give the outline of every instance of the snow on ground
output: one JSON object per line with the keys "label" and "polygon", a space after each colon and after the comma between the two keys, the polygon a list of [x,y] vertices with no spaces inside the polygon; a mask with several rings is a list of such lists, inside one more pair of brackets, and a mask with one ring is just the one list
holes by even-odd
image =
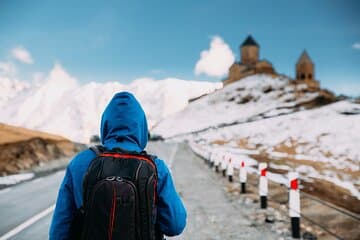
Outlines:
{"label": "snow on ground", "polygon": [[[293,157],[298,160],[307,160],[326,163],[338,169],[347,169],[353,171],[360,171],[360,114],[347,115],[342,113],[342,109],[358,109],[360,105],[346,101],[342,101],[319,108],[311,110],[302,111],[291,114],[236,125],[225,128],[213,129],[203,133],[200,136],[210,142],[220,140],[236,143],[239,139],[247,139],[247,143],[253,146],[262,145],[261,150],[266,151],[271,157]],[[276,146],[284,145],[289,152],[276,151]]]}
{"label": "snow on ground", "polygon": [[[225,142],[222,147],[223,151],[235,153],[239,147],[243,147],[256,148],[256,150],[250,150],[249,154],[263,154],[274,160],[270,166],[275,169],[286,170],[293,170],[299,172],[303,179],[308,180],[312,178],[322,179],[333,183],[350,191],[352,195],[360,199],[360,124],[360,114],[357,113],[360,105],[347,101],[342,101],[316,109],[303,111],[291,114],[245,123],[223,128],[210,129],[193,137],[196,141],[202,140],[203,143],[211,144],[219,140]],[[241,139],[246,139],[246,144],[242,146],[238,145]],[[283,160],[287,161],[285,166]]]}
{"label": "snow on ground", "polygon": [[[295,168],[292,168],[287,165],[280,165],[270,162],[269,167],[275,169],[298,172],[301,180],[312,182],[312,179],[321,179],[333,183],[338,186],[348,190],[350,194],[360,200],[360,187],[356,187],[355,185],[360,183],[358,176],[354,180],[351,176],[342,174],[340,178],[336,171],[327,170],[323,171],[320,171],[311,166],[305,165],[301,165]],[[258,164],[257,160],[238,150],[230,147],[213,145],[210,147],[207,145],[190,142],[190,147],[199,155],[206,159],[210,159],[214,155],[219,158],[218,162],[226,161],[229,157],[232,159],[231,163],[233,168],[239,169],[241,165],[241,162],[244,162],[248,173],[253,174],[258,174]],[[286,174],[281,174],[269,172],[267,174],[268,179],[272,181],[289,187],[289,182]],[[229,163],[225,164],[228,169]]]}
{"label": "snow on ground", "polygon": [[[226,169],[231,164],[232,168],[236,169],[240,168],[242,162],[244,162],[246,168],[248,173],[253,174],[259,174],[258,169],[258,161],[243,152],[237,150],[239,149],[230,148],[223,146],[214,146],[208,147],[208,145],[204,145],[193,143],[195,142],[190,142],[190,146],[193,151],[197,154],[206,159],[214,158],[218,158],[218,162],[227,161],[227,159],[231,158],[231,163],[226,162]],[[268,171],[267,176],[271,181],[286,185],[288,185],[288,180],[285,175],[269,172]]]}
{"label": "snow on ground", "polygon": [[158,134],[164,137],[170,137],[182,134],[205,129],[209,127],[214,127],[237,122],[245,122],[261,118],[279,115],[280,114],[290,113],[296,110],[295,106],[303,102],[309,101],[318,96],[318,93],[307,93],[300,97],[296,97],[295,86],[290,84],[290,80],[285,77],[273,77],[266,75],[255,75],[242,79],[242,80],[226,86],[224,88],[202,98],[192,103],[184,110],[167,118],[158,125],[154,130]]}
{"label": "snow on ground", "polygon": [[[27,88],[21,87],[21,84],[14,83],[16,87],[0,88],[0,95],[9,97],[1,97],[0,102],[1,112],[0,121],[5,123],[62,135],[74,141],[84,142],[88,142],[91,136],[99,133],[100,117],[106,105],[115,93],[121,91],[129,91],[136,95],[143,107],[147,115],[150,128],[158,123],[162,118],[181,110],[187,106],[188,100],[211,92],[218,88],[222,87],[222,83],[201,82],[181,80],[173,78],[169,78],[162,80],[157,80],[146,78],[136,80],[129,84],[125,85],[115,82],[98,83],[92,82],[81,86],[76,79],[69,74],[57,63],[47,77],[41,82],[39,82]],[[0,77],[0,86],[11,84],[4,81]],[[13,92],[13,88],[21,90]]]}
{"label": "snow on ground", "polygon": [[[192,103],[184,110],[171,116],[160,123],[155,129],[155,133],[178,140],[189,140],[239,156],[244,159],[243,155],[253,155],[265,157],[271,160],[270,168],[282,171],[296,171],[300,173],[302,178],[307,180],[314,178],[326,180],[350,191],[352,195],[360,199],[360,105],[347,100],[308,110],[298,106],[302,103],[310,101],[320,93],[314,92],[306,92],[302,95],[297,96],[293,85],[285,77],[275,78],[263,75],[255,75],[239,81],[200,99]],[[309,171],[302,171],[305,167]],[[304,86],[297,86],[298,89]]]}
{"label": "snow on ground", "polygon": [[6,176],[4,176],[0,177],[0,185],[11,185],[24,181],[31,179],[35,176],[34,173],[20,173],[22,174],[17,174]]}

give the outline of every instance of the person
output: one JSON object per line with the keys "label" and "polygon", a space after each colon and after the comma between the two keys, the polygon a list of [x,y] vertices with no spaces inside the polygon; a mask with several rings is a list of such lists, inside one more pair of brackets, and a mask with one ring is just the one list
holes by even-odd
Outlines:
{"label": "person", "polygon": [[[141,152],[146,147],[148,140],[148,128],[145,114],[140,104],[132,94],[127,92],[120,92],[114,96],[106,108],[102,116],[100,134],[101,132],[101,142],[105,148],[112,149],[117,147],[129,151]],[[60,187],[49,233],[49,240],[64,240],[70,238],[70,226],[75,214],[76,210],[82,206],[82,186],[83,178],[91,161],[95,158],[96,154],[89,149],[81,152],[74,157],[67,167],[66,172]],[[173,236],[181,234],[185,227],[187,214],[184,206],[175,188],[170,171],[163,160],[156,158],[155,163],[158,172],[157,199],[157,215],[156,220],[157,226],[162,233],[167,236]]]}

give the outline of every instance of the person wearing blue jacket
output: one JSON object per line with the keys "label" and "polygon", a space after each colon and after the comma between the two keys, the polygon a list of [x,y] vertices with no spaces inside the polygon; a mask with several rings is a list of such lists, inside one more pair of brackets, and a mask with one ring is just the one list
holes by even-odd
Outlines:
{"label": "person wearing blue jacket", "polygon": [[[117,147],[130,151],[140,152],[145,149],[148,139],[148,128],[145,113],[137,100],[131,93],[125,92],[120,92],[114,96],[106,108],[102,116],[101,123],[101,142],[108,150]],[[70,238],[70,226],[75,214],[76,210],[82,206],[82,181],[90,163],[96,156],[94,152],[88,149],[81,152],[74,157],[67,167],[64,178],[60,187],[50,229],[49,236],[50,240],[65,240]],[[157,192],[158,196],[157,209],[157,223],[159,228],[162,233],[168,236],[173,236],[181,234],[185,227],[187,214],[184,206],[176,190],[170,173],[168,168],[163,160],[156,158],[155,163],[158,173],[158,183]]]}

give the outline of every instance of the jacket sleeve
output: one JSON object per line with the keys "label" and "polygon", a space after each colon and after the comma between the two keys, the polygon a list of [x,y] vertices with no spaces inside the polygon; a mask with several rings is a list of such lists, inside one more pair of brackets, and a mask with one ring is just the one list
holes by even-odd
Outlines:
{"label": "jacket sleeve", "polygon": [[70,225],[75,212],[76,208],[74,200],[72,182],[72,177],[69,168],[67,168],[66,173],[63,180],[61,185],[59,191],[53,216],[49,234],[49,240],[64,240],[69,239]]}
{"label": "jacket sleeve", "polygon": [[186,216],[187,218],[186,210],[176,190],[169,170],[165,164],[162,160],[157,159],[156,162],[158,174],[158,186],[157,193],[158,191],[157,218],[157,222],[161,232],[168,236],[173,236],[181,234],[185,227],[186,223]]}

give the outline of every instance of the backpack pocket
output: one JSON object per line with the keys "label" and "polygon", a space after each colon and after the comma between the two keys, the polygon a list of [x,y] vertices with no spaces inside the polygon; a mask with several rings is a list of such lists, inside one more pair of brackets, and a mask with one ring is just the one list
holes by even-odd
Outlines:
{"label": "backpack pocket", "polygon": [[111,176],[96,183],[91,194],[89,201],[89,206],[86,207],[86,213],[87,213],[84,234],[82,240],[88,240],[92,239],[101,240],[114,240],[116,239],[137,240],[137,230],[135,225],[137,216],[136,212],[137,192],[135,185],[130,181],[120,178],[122,177]]}

